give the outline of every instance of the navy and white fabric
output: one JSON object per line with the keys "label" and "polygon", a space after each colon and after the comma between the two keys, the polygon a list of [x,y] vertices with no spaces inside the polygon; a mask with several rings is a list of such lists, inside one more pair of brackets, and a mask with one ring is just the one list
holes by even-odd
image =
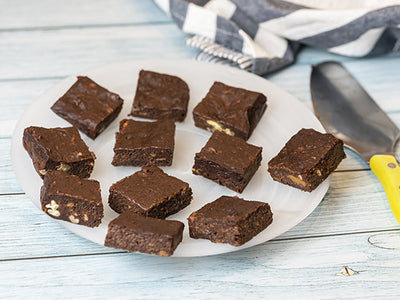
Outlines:
{"label": "navy and white fabric", "polygon": [[229,63],[257,74],[266,74],[282,68],[294,62],[299,48],[303,45],[315,47],[346,56],[359,57],[378,55],[399,51],[400,47],[400,0],[293,0],[287,1],[273,0],[154,0],[164,11],[170,15],[179,27],[185,32],[192,35],[187,41],[188,45],[202,49],[197,58],[201,60],[212,60]]}

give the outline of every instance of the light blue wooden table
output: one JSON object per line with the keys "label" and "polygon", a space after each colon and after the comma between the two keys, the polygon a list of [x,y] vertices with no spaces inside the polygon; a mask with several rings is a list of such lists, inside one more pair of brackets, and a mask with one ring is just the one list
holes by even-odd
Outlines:
{"label": "light blue wooden table", "polygon": [[[0,0],[0,298],[96,298],[168,298],[175,299],[183,297],[244,299],[266,297],[279,299],[286,298],[400,298],[400,233],[399,226],[390,211],[383,189],[366,164],[355,154],[347,151],[348,157],[334,174],[331,186],[323,201],[311,215],[296,227],[274,240],[252,248],[231,254],[199,258],[166,258],[125,253],[94,244],[71,233],[34,207],[18,185],[10,162],[10,144],[12,132],[17,120],[29,104],[48,88],[67,76],[88,68],[116,61],[137,60],[143,58],[194,58],[197,51],[185,45],[185,36],[151,0],[100,0],[38,1],[18,0],[12,1]],[[328,59],[340,60],[349,69],[394,121],[400,126],[400,55],[392,55],[378,58],[354,59],[332,55],[313,49],[302,50],[296,64],[267,78],[290,92],[311,109],[309,86],[310,65]],[[353,276],[343,275],[345,265]]]}

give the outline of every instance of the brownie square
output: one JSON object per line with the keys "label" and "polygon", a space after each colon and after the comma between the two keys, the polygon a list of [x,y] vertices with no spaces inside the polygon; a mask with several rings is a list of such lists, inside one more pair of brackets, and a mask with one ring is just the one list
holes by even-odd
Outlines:
{"label": "brownie square", "polygon": [[175,125],[174,120],[162,120],[154,122],[143,122],[125,119],[120,122],[120,131],[116,133],[116,142],[114,148],[114,157],[112,163],[115,166],[143,166],[148,164],[152,164],[162,166],[170,166],[172,162],[174,147]]}
{"label": "brownie square", "polygon": [[170,220],[165,220],[142,216],[142,215],[129,211],[127,211],[118,216],[118,217],[109,223],[108,230],[104,244],[106,246],[129,251],[138,252],[163,256],[171,256],[182,239],[184,224],[178,221]]}
{"label": "brownie square", "polygon": [[135,97],[130,115],[140,117],[152,119],[170,119],[181,122],[185,119],[187,113],[187,109],[189,98],[189,89],[187,84],[180,77],[143,70],[140,70]]}
{"label": "brownie square", "polygon": [[56,114],[76,127],[89,137],[95,139],[118,115],[122,108],[123,102],[119,95],[113,93],[102,87],[89,78],[84,76],[78,76],[76,81],[72,86],[61,98],[57,100],[51,108]]}
{"label": "brownie square", "polygon": [[193,110],[193,115],[195,126],[211,131],[218,130],[232,136],[236,136],[246,140],[248,139],[261,118],[266,109],[266,97],[261,93],[247,90],[226,85],[220,82],[215,82],[205,97]]}
{"label": "brownie square", "polygon": [[330,134],[323,134],[313,129],[302,129],[297,133],[287,142],[278,155],[269,161],[268,166],[268,170],[273,179],[280,182],[302,190],[310,192],[319,186],[338,166],[342,159],[346,157],[343,147],[343,142]]}
{"label": "brownie square", "polygon": [[218,131],[215,131],[200,152],[195,154],[195,162],[192,170],[194,174],[203,176],[229,188],[237,192],[241,193],[244,189],[259,167],[262,159],[262,147],[256,146],[246,143],[243,139],[227,135]]}
{"label": "brownie square", "polygon": [[93,169],[95,156],[93,152],[89,151],[89,148],[81,138],[78,131],[75,127],[59,128],[47,128],[31,126],[24,130],[23,139],[23,143],[24,147],[30,156],[37,173],[43,178],[47,171],[52,169],[60,170],[70,174],[85,178],[89,177]]}
{"label": "brownie square", "polygon": [[67,174],[61,171],[49,170],[45,176],[41,190],[40,198],[43,211],[53,218],[66,221],[73,223],[90,227],[95,227],[99,225],[103,216],[103,207],[100,190],[100,185],[97,180],[83,179],[77,176]]}
{"label": "brownie square", "polygon": [[143,215],[162,219],[181,210],[190,204],[192,197],[192,191],[188,184],[177,178],[168,175],[159,168],[153,165],[149,165],[144,167],[139,171],[115,183],[110,187],[109,204],[112,209],[119,213],[130,210]]}
{"label": "brownie square", "polygon": [[272,213],[269,204],[263,202],[246,200],[236,197],[222,196],[216,200],[207,204],[197,211],[192,213],[188,218],[189,230],[190,237],[197,239],[199,238],[208,239],[215,243],[228,243],[234,246],[240,246],[247,242],[263,230],[272,223]]}

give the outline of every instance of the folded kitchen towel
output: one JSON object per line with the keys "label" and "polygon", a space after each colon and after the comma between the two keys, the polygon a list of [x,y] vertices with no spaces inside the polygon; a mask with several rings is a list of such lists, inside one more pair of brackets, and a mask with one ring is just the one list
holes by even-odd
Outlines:
{"label": "folded kitchen towel", "polygon": [[326,50],[330,52],[348,56],[358,57],[378,55],[399,51],[400,47],[400,0],[293,0],[287,1],[273,0],[154,0],[164,11],[170,15],[179,27],[185,32],[193,35],[187,40],[187,44],[202,49],[196,59],[229,63],[257,74],[266,74],[282,68],[294,62],[297,53],[301,45],[306,45]]}

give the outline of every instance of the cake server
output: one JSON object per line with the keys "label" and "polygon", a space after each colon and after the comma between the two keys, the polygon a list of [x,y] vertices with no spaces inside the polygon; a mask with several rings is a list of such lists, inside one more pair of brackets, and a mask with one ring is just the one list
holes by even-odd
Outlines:
{"label": "cake server", "polygon": [[384,188],[392,211],[400,225],[400,167],[394,155],[394,148],[400,136],[400,130],[370,96],[357,81],[339,62],[324,62],[312,67],[311,82],[311,93],[314,109],[317,116],[326,130],[344,141],[345,145],[362,156],[365,161],[370,164],[371,169],[380,181]]}

